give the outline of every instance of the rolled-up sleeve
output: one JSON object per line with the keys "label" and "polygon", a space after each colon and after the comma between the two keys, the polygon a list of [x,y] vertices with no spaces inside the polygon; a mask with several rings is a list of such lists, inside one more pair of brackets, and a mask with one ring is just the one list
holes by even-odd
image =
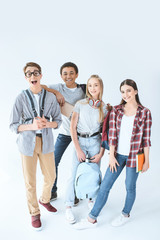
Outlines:
{"label": "rolled-up sleeve", "polygon": [[151,142],[150,137],[151,139],[151,133],[152,119],[150,110],[147,110],[146,115],[146,117],[144,127],[142,142],[142,146],[145,147],[149,147],[151,146]]}
{"label": "rolled-up sleeve", "polygon": [[23,110],[21,102],[22,102],[21,95],[19,95],[16,99],[11,112],[10,117],[10,123],[9,128],[13,131],[18,134],[19,133],[18,131],[18,127],[21,125],[22,113]]}
{"label": "rolled-up sleeve", "polygon": [[111,111],[110,115],[109,124],[109,146],[116,146],[117,144],[117,136],[116,121],[116,111],[114,107]]}
{"label": "rolled-up sleeve", "polygon": [[48,87],[55,90],[60,92],[60,84],[49,84]]}
{"label": "rolled-up sleeve", "polygon": [[57,128],[59,128],[62,122],[61,111],[60,112],[60,107],[55,97],[54,100],[53,105],[51,113],[52,121],[58,122],[56,123],[58,124]]}

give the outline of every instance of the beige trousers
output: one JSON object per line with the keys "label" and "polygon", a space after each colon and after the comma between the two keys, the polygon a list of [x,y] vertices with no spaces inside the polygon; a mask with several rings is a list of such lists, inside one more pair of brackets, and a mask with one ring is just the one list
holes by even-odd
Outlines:
{"label": "beige trousers", "polygon": [[21,154],[22,160],[23,173],[25,182],[27,199],[29,211],[32,216],[38,215],[40,212],[39,205],[37,200],[36,187],[36,175],[37,161],[39,157],[39,161],[42,173],[44,177],[44,182],[42,194],[40,198],[41,202],[46,203],[50,202],[51,192],[55,179],[56,175],[55,170],[55,166],[54,153],[42,154],[42,138],[38,137],[36,137],[36,143],[33,156],[26,156]]}

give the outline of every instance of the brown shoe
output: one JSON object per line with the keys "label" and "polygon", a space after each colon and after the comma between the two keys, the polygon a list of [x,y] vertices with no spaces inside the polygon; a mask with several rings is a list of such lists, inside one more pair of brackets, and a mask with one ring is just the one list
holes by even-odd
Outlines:
{"label": "brown shoe", "polygon": [[40,217],[40,214],[39,214],[35,216],[31,216],[31,218],[32,228],[37,231],[40,231],[42,228]]}
{"label": "brown shoe", "polygon": [[55,214],[57,213],[57,209],[53,207],[50,203],[42,203],[39,199],[39,203],[43,206],[50,212],[51,212]]}

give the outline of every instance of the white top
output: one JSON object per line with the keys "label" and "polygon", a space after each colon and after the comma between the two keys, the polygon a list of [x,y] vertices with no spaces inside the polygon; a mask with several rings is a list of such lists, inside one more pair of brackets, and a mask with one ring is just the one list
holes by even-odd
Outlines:
{"label": "white top", "polygon": [[[77,87],[72,89],[67,87],[66,84],[64,84],[58,83],[60,84],[49,85],[50,88],[59,91],[64,97],[67,102],[73,105],[79,100],[84,98],[85,96],[85,95],[81,87]],[[60,126],[59,133],[70,136],[70,120],[66,116],[62,115],[62,125]]]}
{"label": "white top", "polygon": [[[37,112],[37,115],[40,116],[40,106],[39,101],[40,95],[38,94],[34,94],[35,100],[36,98],[36,103],[37,103],[35,107]],[[37,130],[36,133],[42,133],[42,130]]]}
{"label": "white top", "polygon": [[75,92],[75,91],[77,88],[78,87],[73,88],[69,88],[66,86],[64,87],[70,91]]}
{"label": "white top", "polygon": [[[82,99],[76,103],[73,111],[78,113],[79,115],[79,117],[77,127],[77,132],[84,134],[89,134],[91,135],[96,132],[100,131],[101,124],[98,122],[99,118],[99,110],[100,109],[91,107],[87,102],[86,104],[86,99]],[[106,106],[104,103],[103,112],[104,112],[104,116],[106,116],[108,111],[107,112]]]}
{"label": "white top", "polygon": [[118,144],[117,153],[128,156],[130,151],[130,144],[133,128],[134,121],[135,117],[135,115],[131,116],[129,116],[123,115],[121,123],[121,125],[119,139]]}

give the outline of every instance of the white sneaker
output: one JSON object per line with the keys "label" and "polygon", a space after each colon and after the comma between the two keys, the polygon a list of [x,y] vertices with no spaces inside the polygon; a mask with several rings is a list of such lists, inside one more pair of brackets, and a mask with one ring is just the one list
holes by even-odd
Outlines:
{"label": "white sneaker", "polygon": [[66,220],[71,224],[75,223],[76,221],[76,220],[73,213],[71,208],[67,208],[65,214]]}
{"label": "white sneaker", "polygon": [[126,223],[130,220],[130,217],[128,217],[124,216],[121,212],[121,215],[114,219],[111,223],[112,226],[114,227],[118,227],[125,224]]}
{"label": "white sneaker", "polygon": [[94,201],[88,201],[88,207],[90,211],[91,211],[94,205]]}
{"label": "white sneaker", "polygon": [[92,228],[95,228],[97,226],[97,222],[93,223],[89,222],[88,219],[83,219],[79,222],[74,224],[73,227],[74,229],[81,230]]}

